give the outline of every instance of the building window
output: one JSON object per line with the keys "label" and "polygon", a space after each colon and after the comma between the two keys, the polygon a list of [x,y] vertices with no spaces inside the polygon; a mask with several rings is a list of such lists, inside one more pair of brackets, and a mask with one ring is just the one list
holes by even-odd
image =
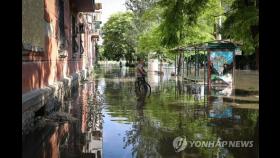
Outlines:
{"label": "building window", "polygon": [[79,13],[79,18],[78,16],[79,20],[79,24],[78,22],[79,29],[79,33],[85,33],[84,20],[82,13]]}
{"label": "building window", "polygon": [[78,43],[76,39],[77,37],[77,31],[76,22],[76,18],[73,14],[72,16],[72,51],[73,53],[77,53],[79,49]]}
{"label": "building window", "polygon": [[77,21],[77,17],[76,15],[72,15],[72,46],[73,58],[75,58],[79,52],[81,56],[84,52],[82,37],[82,34],[84,31],[82,16],[82,14],[79,14],[78,17],[78,23]]}
{"label": "building window", "polygon": [[80,57],[81,59],[82,55],[84,52],[82,37],[82,34],[85,33],[85,21],[82,13],[79,13],[78,17],[79,19],[78,18],[79,22],[78,20],[79,32],[79,38],[80,36],[79,41],[79,47]]}
{"label": "building window", "polygon": [[58,13],[59,19],[58,17],[59,25],[59,37],[58,42],[59,40],[58,48],[59,46],[59,50],[64,52],[66,48],[66,39],[65,35],[64,20],[64,0],[59,0],[58,3]]}
{"label": "building window", "polygon": [[84,24],[79,24],[79,33],[85,33]]}

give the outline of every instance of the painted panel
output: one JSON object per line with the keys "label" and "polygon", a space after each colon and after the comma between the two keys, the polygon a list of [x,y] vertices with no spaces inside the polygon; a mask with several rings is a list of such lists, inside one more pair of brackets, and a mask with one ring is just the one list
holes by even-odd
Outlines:
{"label": "painted panel", "polygon": [[224,83],[231,84],[233,79],[232,69],[233,69],[233,57],[234,53],[231,51],[213,51],[211,52],[210,53],[210,60],[211,66],[210,64],[211,76],[211,82],[219,81],[223,81]]}

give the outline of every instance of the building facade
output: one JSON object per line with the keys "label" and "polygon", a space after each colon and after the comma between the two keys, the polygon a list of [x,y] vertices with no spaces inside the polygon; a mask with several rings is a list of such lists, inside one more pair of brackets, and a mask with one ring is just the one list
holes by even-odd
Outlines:
{"label": "building facade", "polygon": [[96,46],[100,34],[96,31],[98,27],[95,17],[96,12],[101,9],[101,3],[97,3],[93,0],[23,0],[22,3],[22,129],[24,131],[32,127],[32,123],[36,115],[43,115],[38,113],[48,114],[58,109],[63,102],[63,100],[71,95],[71,91],[75,90],[79,85],[80,81],[87,78],[92,72],[96,58]]}

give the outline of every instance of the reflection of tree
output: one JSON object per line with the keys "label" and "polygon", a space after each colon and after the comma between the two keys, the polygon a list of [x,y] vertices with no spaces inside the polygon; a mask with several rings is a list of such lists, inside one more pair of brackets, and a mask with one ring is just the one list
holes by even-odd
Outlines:
{"label": "reflection of tree", "polygon": [[[159,157],[160,155],[171,156],[176,154],[173,148],[172,143],[173,139],[178,136],[187,136],[188,140],[192,140],[198,132],[200,134],[205,138],[209,139],[213,139],[216,137],[212,133],[208,126],[206,129],[207,121],[208,120],[199,118],[191,119],[192,114],[188,115],[187,113],[193,113],[196,108],[191,108],[184,112],[184,107],[175,111],[169,109],[168,102],[171,102],[177,99],[168,97],[172,91],[167,91],[169,92],[161,93],[161,96],[152,97],[148,107],[138,106],[135,116],[137,118],[132,122],[134,122],[132,130],[127,131],[125,140],[125,147],[132,145],[134,153],[138,157]],[[204,155],[211,154],[211,150],[197,149],[193,150],[187,149],[186,152],[195,153]],[[138,105],[142,105],[141,100],[139,100]]]}
{"label": "reflection of tree", "polygon": [[139,157],[160,157],[160,155],[157,150],[159,145],[158,142],[158,138],[162,137],[158,122],[154,122],[147,117],[146,117],[144,113],[145,103],[145,98],[138,98],[135,113],[135,119],[133,123],[132,129],[128,131],[126,131],[126,136],[124,139],[125,144],[124,147],[125,148],[131,145],[132,147],[132,152],[134,156]]}
{"label": "reflection of tree", "polygon": [[[160,94],[153,94],[149,99],[149,106],[144,105],[145,101],[143,98],[138,100],[135,111],[131,103],[135,103],[135,98],[129,94],[129,84],[124,84],[122,88],[106,90],[105,95],[107,99],[112,98],[107,102],[114,102],[113,106],[109,106],[108,109],[112,117],[127,117],[129,122],[133,122],[133,126],[131,130],[127,131],[124,140],[126,146],[123,147],[132,146],[133,154],[137,157],[158,157],[161,155],[176,155],[172,145],[172,142],[174,138],[180,135],[184,135],[188,136],[188,139],[193,139],[197,132],[201,134],[206,138],[210,137],[214,139],[209,127],[206,128],[207,122],[206,118],[200,119],[201,115],[197,115],[194,118],[195,111],[204,107],[203,100],[197,100],[196,102],[193,94],[189,99],[183,93],[184,90],[182,82],[178,83],[174,83],[178,85],[181,94],[174,98],[174,92],[178,91],[171,82],[162,84],[163,87]],[[191,152],[201,153],[203,152],[197,149],[195,151],[188,149],[187,152]],[[112,87],[112,83],[108,82],[106,84],[107,87]],[[206,153],[210,153],[210,151],[204,150],[202,151]],[[189,102],[186,104],[182,101]]]}
{"label": "reflection of tree", "polygon": [[[186,136],[186,140],[208,140],[215,141],[219,137],[230,140],[231,139],[250,139],[253,134],[255,133],[254,128],[257,116],[255,111],[247,111],[243,109],[233,111],[242,118],[240,124],[227,126],[209,126],[210,119],[205,116],[205,102],[209,101],[209,104],[213,104],[213,98],[205,98],[203,99],[199,97],[200,93],[199,86],[194,85],[186,86],[181,82],[176,84],[175,80],[161,83],[160,93],[154,93],[150,98],[146,100],[147,104],[145,106],[145,100],[141,99],[136,104],[135,99],[131,94],[130,89],[130,83],[124,83],[120,89],[120,85],[115,89],[112,88],[113,83],[109,82],[106,82],[105,92],[106,102],[113,105],[107,107],[112,117],[124,117],[133,124],[132,129],[126,132],[126,136],[124,139],[125,147],[132,146],[133,154],[137,157],[160,157],[162,156],[171,157],[175,155],[180,155],[183,157],[188,154],[194,154],[199,156],[197,157],[213,157],[218,152],[219,148],[186,148],[182,153],[175,153],[172,143],[173,139],[179,136]],[[236,157],[243,155],[242,151],[238,151],[237,149],[229,150]],[[181,95],[174,97],[174,93],[180,91]],[[222,151],[226,151],[228,149],[219,149]],[[193,94],[199,94],[196,96]]]}
{"label": "reflection of tree", "polygon": [[182,85],[183,87],[182,82],[181,80],[177,80],[177,88],[180,96],[182,94],[182,90],[183,88]]}
{"label": "reflection of tree", "polygon": [[245,158],[249,157],[256,158],[257,158],[258,146],[258,141],[255,141],[258,139],[257,132],[258,131],[257,122],[258,112],[254,110],[246,110],[242,109],[244,110],[238,110],[234,112],[239,115],[244,121],[241,122],[240,125],[235,125],[230,128],[225,128],[221,126],[216,127],[215,129],[215,133],[224,140],[232,141],[233,140],[254,141],[253,148],[242,148],[227,148],[234,157]]}
{"label": "reflection of tree", "polygon": [[160,135],[158,135],[162,132],[158,132],[158,128],[157,130],[148,119],[143,116],[137,116],[140,118],[136,119],[139,121],[134,122],[133,128],[130,130],[126,132],[126,138],[124,138],[125,145],[124,148],[125,148],[130,145],[132,145],[132,154],[137,156],[135,157],[159,157],[159,154],[157,150],[158,146],[158,142],[156,138],[160,137]]}
{"label": "reflection of tree", "polygon": [[[242,140],[245,141],[255,141],[257,137],[256,136],[256,129],[258,114],[258,110],[246,109],[233,109],[232,113],[232,117],[228,118],[222,118],[213,120],[213,122],[215,122],[217,126],[213,127],[213,132],[217,134],[222,140],[231,141],[237,140],[238,141]],[[235,157],[245,158],[246,157],[256,157],[257,151],[258,142],[255,143],[253,148],[246,148],[246,150],[243,149],[245,148],[228,148],[225,150],[227,150]],[[228,107],[224,105],[223,106],[223,102],[214,102],[216,97],[211,97],[207,100],[209,101],[208,105],[209,108],[214,105],[221,104],[222,109]]]}
{"label": "reflection of tree", "polygon": [[[179,136],[186,136],[188,140],[194,140],[199,133],[204,139],[215,140],[216,137],[206,125],[207,121],[204,119],[199,119],[191,121],[186,122],[187,117],[184,114],[184,112],[178,113],[177,112],[173,119],[171,119],[167,115],[163,115],[159,118],[154,119],[150,118],[149,113],[144,116],[143,109],[137,109],[137,120],[135,120],[132,130],[127,131],[125,140],[125,147],[132,145],[132,149],[134,154],[136,154],[136,157],[157,157],[164,156],[168,157],[176,154],[172,145],[173,139]],[[209,157],[215,149],[211,150],[211,149],[196,148],[194,149],[187,149],[181,153],[178,154],[184,155],[184,153],[195,153],[204,157]],[[164,126],[155,122],[160,122],[165,118],[163,117],[168,117],[168,120],[175,122],[166,123],[170,126]]]}

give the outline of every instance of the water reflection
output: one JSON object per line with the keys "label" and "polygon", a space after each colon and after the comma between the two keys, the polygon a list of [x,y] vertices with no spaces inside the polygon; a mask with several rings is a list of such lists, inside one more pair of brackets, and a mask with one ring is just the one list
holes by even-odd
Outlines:
{"label": "water reflection", "polygon": [[[92,82],[84,83],[78,91],[72,94],[72,98],[65,102],[66,105],[62,106],[59,113],[67,115],[70,114],[74,118],[78,119],[78,121],[66,121],[61,123],[57,123],[57,121],[50,118],[46,121],[44,128],[37,128],[34,132],[27,135],[23,136],[23,151],[22,156],[27,158],[32,157],[47,157],[45,158],[54,157],[68,157],[102,157],[103,143],[103,136],[102,132],[103,128],[103,121],[102,117],[101,108],[99,104],[101,99],[99,95],[95,93],[96,91],[96,86],[95,81],[90,81]],[[32,151],[37,151],[37,154],[36,154]]]}
{"label": "water reflection", "polygon": [[[84,83],[77,93],[73,94],[72,99],[68,101],[67,106],[60,111],[70,114],[79,120],[75,122],[65,122],[61,124],[54,123],[28,137],[24,138],[23,157],[64,157],[84,157],[88,156],[109,158],[114,157],[164,157],[168,158],[173,157],[196,157],[215,158],[228,157],[241,158],[256,157],[258,152],[258,109],[244,108],[240,108],[248,103],[238,102],[238,97],[244,96],[236,96],[235,88],[229,89],[227,94],[217,90],[208,91],[207,87],[203,84],[191,84],[171,76],[168,69],[166,68],[163,76],[156,73],[148,73],[148,80],[152,87],[152,95],[148,98],[137,98],[133,90],[134,84],[134,70],[123,67],[116,69],[98,69],[95,81]],[[216,140],[220,138],[223,140],[254,140],[256,143],[253,148],[208,148],[188,147],[180,152],[176,152],[172,144],[174,139],[179,136],[186,137],[186,140]],[[99,95],[95,95],[97,90],[103,97],[103,105],[92,104],[97,100],[100,99]],[[31,151],[38,151],[37,155],[31,152]],[[258,102],[250,102],[250,104],[258,104]],[[246,93],[246,98],[252,94]],[[240,105],[236,107],[237,101]]]}
{"label": "water reflection", "polygon": [[[123,146],[125,151],[131,153],[130,157],[226,157],[249,157],[257,153],[255,148],[246,150],[227,148],[212,148],[208,149],[202,148],[187,148],[180,153],[176,153],[172,145],[173,139],[178,136],[186,136],[186,140],[201,139],[215,140],[219,138],[226,140],[254,140],[255,126],[258,114],[258,110],[250,109],[237,109],[231,106],[228,101],[223,97],[234,97],[233,89],[229,86],[222,94],[217,91],[207,93],[205,85],[185,83],[186,82],[171,77],[165,80],[156,73],[150,73],[148,77],[154,90],[151,97],[144,100],[137,100],[129,90],[129,82],[125,82],[121,89],[111,90],[107,89],[104,94],[110,99],[106,108],[110,116],[118,118],[123,117],[127,118],[125,122],[131,126],[126,127]],[[106,78],[107,87],[111,87],[110,79]],[[113,99],[111,96],[115,96]]]}

